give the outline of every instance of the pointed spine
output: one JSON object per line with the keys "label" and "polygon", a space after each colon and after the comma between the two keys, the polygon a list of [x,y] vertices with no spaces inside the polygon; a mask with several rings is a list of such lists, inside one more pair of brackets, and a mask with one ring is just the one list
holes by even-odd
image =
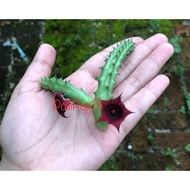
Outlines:
{"label": "pointed spine", "polygon": [[54,93],[55,92],[63,92],[64,97],[68,98],[76,101],[81,103],[79,104],[84,106],[88,104],[88,106],[92,107],[93,105],[93,100],[91,96],[90,96],[85,92],[81,89],[78,89],[71,85],[69,81],[65,81],[61,78],[57,79],[56,77],[48,78],[50,77],[46,77],[42,78],[40,83],[43,89],[48,90]]}

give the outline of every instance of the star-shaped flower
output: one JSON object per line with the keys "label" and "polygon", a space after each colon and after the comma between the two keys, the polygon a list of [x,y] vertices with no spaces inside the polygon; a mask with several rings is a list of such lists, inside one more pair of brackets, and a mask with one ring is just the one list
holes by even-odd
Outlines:
{"label": "star-shaped flower", "polygon": [[128,115],[132,113],[134,113],[127,109],[121,100],[121,95],[116,98],[108,100],[101,100],[102,107],[101,109],[101,113],[100,117],[98,121],[108,122],[106,123],[111,124],[116,127],[119,132],[119,129],[121,124]]}

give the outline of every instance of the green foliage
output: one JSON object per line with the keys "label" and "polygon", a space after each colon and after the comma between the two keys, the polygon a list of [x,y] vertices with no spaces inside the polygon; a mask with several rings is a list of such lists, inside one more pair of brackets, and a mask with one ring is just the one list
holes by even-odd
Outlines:
{"label": "green foliage", "polygon": [[177,168],[173,165],[171,165],[166,167],[165,166],[165,171],[175,171],[176,169]]}
{"label": "green foliage", "polygon": [[154,111],[154,110],[151,106],[147,111],[146,113],[148,114],[152,114]]}
{"label": "green foliage", "polygon": [[149,31],[152,33],[163,33],[169,37],[173,35],[173,29],[174,25],[172,21],[171,20],[167,20],[163,19],[165,20],[149,20],[149,24],[150,26]]}
{"label": "green foliage", "polygon": [[169,147],[168,146],[165,150],[161,150],[161,154],[165,156],[169,156],[174,157],[174,153],[172,149]]}
{"label": "green foliage", "polygon": [[52,75],[61,76],[66,77],[76,70],[87,60],[93,55],[105,48],[116,42],[120,41],[128,37],[129,38],[133,36],[139,36],[143,38],[147,38],[154,33],[163,32],[167,31],[166,35],[172,31],[171,26],[174,24],[169,20],[130,20],[111,20],[104,20],[98,19],[100,20],[46,20],[45,25],[44,42],[52,45],[57,51],[57,55],[56,62]]}
{"label": "green foliage", "polygon": [[[84,42],[83,36],[86,35],[86,36],[85,40],[90,41],[90,31],[85,29],[87,28],[89,23],[86,23],[85,27],[81,27],[83,26],[83,22],[81,21],[80,23],[75,20],[70,21],[68,20],[47,20],[46,22],[45,29],[44,42],[49,43],[57,50],[57,57],[56,61],[57,65],[56,66],[57,70],[54,70],[54,74],[66,77],[67,76],[76,70],[83,60],[82,58],[87,56],[86,52],[85,51],[86,48],[81,48],[77,50],[77,48],[85,45],[89,43]],[[75,52],[77,51],[77,55]],[[80,57],[77,56],[80,55]]]}
{"label": "green foliage", "polygon": [[112,171],[116,170],[116,166],[115,162],[116,164],[115,156],[114,155],[110,157],[99,169],[101,171]]}
{"label": "green foliage", "polygon": [[132,160],[139,160],[137,159],[142,160],[144,156],[140,154],[139,155],[134,152],[135,151],[131,151],[127,153],[128,158],[130,158]]}
{"label": "green foliage", "polygon": [[181,77],[184,71],[184,68],[181,62],[178,62],[177,66],[176,67],[173,72],[174,72],[174,74],[180,77],[180,75]]}
{"label": "green foliage", "polygon": [[190,117],[190,93],[187,93],[185,97],[186,101],[186,105],[184,106],[183,104],[178,111],[183,114],[188,114]]}
{"label": "green foliage", "polygon": [[154,33],[162,32],[167,35],[171,36],[172,26],[173,28],[173,22],[169,20],[141,20],[135,19],[121,20],[115,19],[117,20],[104,20],[98,19],[100,20],[45,20],[45,33],[43,38],[44,42],[52,45],[57,51],[56,65],[54,67],[52,75],[54,75],[66,77],[76,70],[87,60],[93,55],[105,48],[116,42],[120,41],[128,37],[135,36],[139,36],[143,38],[147,38]]}
{"label": "green foliage", "polygon": [[187,111],[190,116],[190,93],[187,93],[186,98],[187,107],[188,111]]}
{"label": "green foliage", "polygon": [[186,110],[184,105],[182,105],[178,111],[181,113],[185,115],[186,114]]}
{"label": "green foliage", "polygon": [[90,57],[104,48],[119,40],[124,38],[124,29],[125,25],[123,25],[123,20],[114,20],[116,21],[108,20],[46,20],[44,42],[49,43],[57,50],[56,68],[53,74],[54,74],[66,77],[77,69]]}
{"label": "green foliage", "polygon": [[186,144],[185,146],[185,150],[188,152],[190,152],[190,144]]}
{"label": "green foliage", "polygon": [[155,138],[151,132],[150,134],[148,134],[147,138],[150,143],[152,143]]}
{"label": "green foliage", "polygon": [[129,158],[133,160],[136,159],[136,154],[135,156],[134,152],[128,152],[127,155]]}
{"label": "green foliage", "polygon": [[171,101],[165,96],[164,95],[163,105],[165,106],[169,106],[171,103]]}
{"label": "green foliage", "polygon": [[176,36],[172,38],[171,37],[169,41],[174,47],[174,51],[176,54],[180,54],[181,52],[180,42],[182,41],[182,37],[181,36],[179,37],[180,36]]}

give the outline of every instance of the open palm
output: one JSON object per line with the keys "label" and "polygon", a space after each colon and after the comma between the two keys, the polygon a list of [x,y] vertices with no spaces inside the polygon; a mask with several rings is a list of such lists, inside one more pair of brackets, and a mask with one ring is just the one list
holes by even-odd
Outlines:
{"label": "open palm", "polygon": [[[169,80],[165,75],[156,75],[173,53],[173,47],[167,42],[167,38],[162,34],[157,34],[145,40],[139,37],[132,38],[136,45],[134,51],[127,59],[119,71],[120,74],[116,78],[117,85],[115,86],[113,96],[116,97],[122,93],[122,100],[127,108],[135,113],[129,115],[120,126],[120,131],[111,125],[104,131],[100,131],[95,125],[94,118],[91,110],[83,111],[79,109],[69,110],[66,113],[67,119],[60,116],[53,106],[54,95],[41,89],[39,84],[41,77],[50,76],[56,55],[55,51],[50,45],[46,44],[41,45],[34,59],[14,91],[7,107],[0,129],[0,141],[3,151],[3,156],[0,165],[0,169],[9,170],[96,170],[112,155],[124,138],[136,124],[145,113],[149,107],[153,104],[166,88],[169,84]],[[96,77],[100,74],[101,70],[99,69],[104,63],[105,59],[113,49],[113,45],[90,58],[86,63],[70,76],[68,78],[75,87],[82,88],[93,97],[93,93],[97,87]]]}

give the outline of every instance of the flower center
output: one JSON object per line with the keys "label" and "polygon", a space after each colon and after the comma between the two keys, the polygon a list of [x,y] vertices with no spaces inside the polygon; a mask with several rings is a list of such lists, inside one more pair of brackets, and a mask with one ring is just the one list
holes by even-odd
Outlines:
{"label": "flower center", "polygon": [[120,107],[118,105],[114,104],[110,104],[106,109],[106,113],[107,117],[111,120],[114,120],[120,118],[122,111]]}
{"label": "flower center", "polygon": [[110,110],[110,114],[114,116],[115,115],[117,114],[117,110],[113,108]]}

